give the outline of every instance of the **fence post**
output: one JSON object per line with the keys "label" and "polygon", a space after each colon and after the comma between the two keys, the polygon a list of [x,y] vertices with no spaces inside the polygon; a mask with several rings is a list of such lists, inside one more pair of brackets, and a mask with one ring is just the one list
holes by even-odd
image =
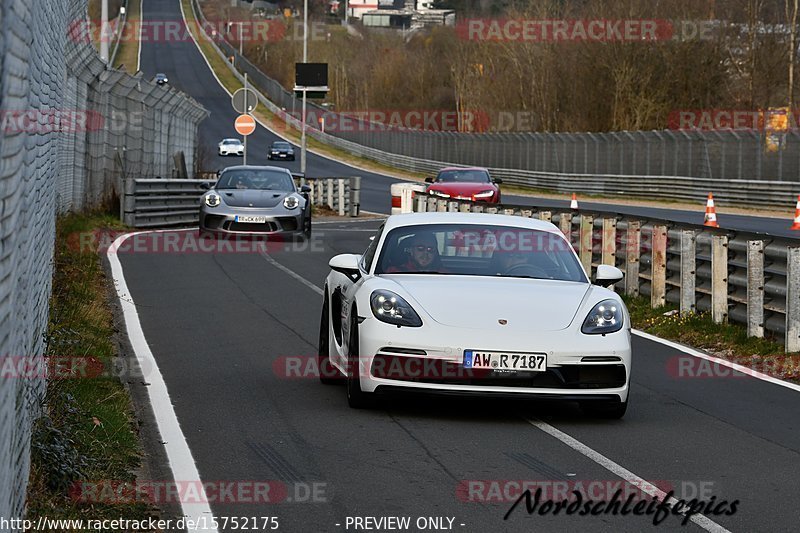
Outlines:
{"label": "fence post", "polygon": [[361,176],[350,177],[350,217],[358,217],[360,212],[360,194]]}
{"label": "fence post", "polygon": [[327,190],[327,205],[330,209],[334,209],[334,199],[333,195],[334,189],[334,180],[329,178],[322,180],[325,182],[325,186]]}
{"label": "fence post", "polygon": [[345,216],[346,212],[345,197],[345,179],[341,178],[337,179],[338,187],[338,212],[339,216]]}
{"label": "fence post", "polygon": [[415,197],[416,202],[415,203],[416,208],[415,209],[416,212],[427,212],[427,197],[420,195]]}
{"label": "fence post", "polygon": [[651,279],[651,307],[656,308],[666,305],[666,260],[667,238],[667,227],[664,225],[654,225],[652,229]]}
{"label": "fence post", "polygon": [[641,223],[638,221],[629,221],[627,229],[626,271],[625,282],[625,293],[631,296],[639,296],[639,277],[641,230]]}
{"label": "fence post", "polygon": [[787,283],[786,306],[786,353],[800,352],[800,247],[787,247]]}
{"label": "fence post", "polygon": [[436,211],[439,212],[446,212],[447,210],[447,204],[448,204],[447,200],[439,199],[440,200],[436,200]]}
{"label": "fence post", "polygon": [[728,240],[727,236],[721,235],[713,235],[712,241],[712,319],[715,323],[719,324],[727,321],[728,315]]}
{"label": "fence post", "polygon": [[561,213],[560,216],[559,227],[561,231],[564,235],[569,243],[572,243],[571,239],[572,227],[572,213]]}
{"label": "fence post", "polygon": [[458,212],[459,208],[459,202],[454,200],[452,200],[447,202],[447,212]]}
{"label": "fence post", "polygon": [[427,207],[426,211],[429,212],[433,212],[437,211],[437,201],[436,197],[430,195],[427,199]]}
{"label": "fence post", "polygon": [[544,221],[551,222],[552,216],[552,215],[551,211],[543,211],[539,212],[539,218]]}
{"label": "fence post", "polygon": [[693,230],[683,230],[681,233],[681,242],[680,273],[681,277],[680,290],[680,314],[683,316],[696,311],[696,232]]}
{"label": "fence post", "polygon": [[591,279],[592,269],[592,257],[593,225],[594,219],[592,215],[582,215],[580,221],[579,240],[580,260],[587,273]]}
{"label": "fence post", "polygon": [[[617,222],[616,218],[604,218],[603,221],[602,240],[601,244],[602,248],[601,253],[601,264],[616,266],[616,228]],[[612,284],[609,289],[614,290],[614,286]]]}
{"label": "fence post", "polygon": [[747,313],[748,317],[747,330],[748,337],[754,337],[763,338],[764,334],[764,241],[748,241],[747,254]]}
{"label": "fence post", "polygon": [[126,226],[135,227],[136,204],[135,197],[135,190],[136,186],[135,179],[131,178],[124,178],[124,196],[122,204],[122,215],[121,220]]}
{"label": "fence post", "polygon": [[470,210],[470,205],[468,202],[462,201],[459,203],[459,207],[458,211],[462,213],[468,213]]}

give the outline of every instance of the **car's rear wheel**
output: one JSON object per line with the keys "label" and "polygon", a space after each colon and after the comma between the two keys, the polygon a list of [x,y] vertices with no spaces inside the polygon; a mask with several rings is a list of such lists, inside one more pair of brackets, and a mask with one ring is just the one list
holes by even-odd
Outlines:
{"label": "car's rear wheel", "polygon": [[587,415],[595,418],[610,419],[619,419],[623,417],[627,411],[629,396],[624,402],[616,401],[591,401],[580,402],[581,410]]}
{"label": "car's rear wheel", "polygon": [[352,408],[360,409],[369,407],[372,403],[372,397],[370,393],[366,393],[362,391],[360,382],[361,368],[359,353],[359,338],[357,316],[356,310],[354,309],[352,315],[350,331],[350,340],[348,348],[347,369],[347,377],[346,384],[348,404]]}
{"label": "car's rear wheel", "polygon": [[329,323],[329,302],[327,294],[324,299],[320,322],[320,326],[318,348],[318,358],[319,378],[321,383],[326,385],[335,384],[339,382],[337,378],[341,377],[338,371],[332,364],[330,360],[329,333],[330,324]]}

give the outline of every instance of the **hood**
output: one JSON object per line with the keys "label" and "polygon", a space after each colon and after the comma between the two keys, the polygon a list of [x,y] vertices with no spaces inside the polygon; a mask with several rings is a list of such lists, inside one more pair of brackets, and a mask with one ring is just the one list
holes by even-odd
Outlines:
{"label": "hood", "polygon": [[489,190],[497,190],[496,184],[490,183],[458,182],[452,182],[450,183],[436,183],[431,185],[428,189],[428,191],[434,190],[444,192],[452,196],[470,196],[474,194]]}
{"label": "hood", "polygon": [[[436,276],[417,274],[396,275],[381,275],[395,282],[414,298],[433,319],[442,324],[472,329],[507,331],[554,331],[568,328],[591,285],[587,283],[562,281],[472,276],[466,281],[464,276]],[[509,321],[505,326],[499,324],[500,318]]]}
{"label": "hood", "polygon": [[242,207],[269,208],[277,206],[282,202],[284,197],[291,193],[283,191],[242,189],[224,189],[215,192],[222,197],[224,204],[233,207]]}

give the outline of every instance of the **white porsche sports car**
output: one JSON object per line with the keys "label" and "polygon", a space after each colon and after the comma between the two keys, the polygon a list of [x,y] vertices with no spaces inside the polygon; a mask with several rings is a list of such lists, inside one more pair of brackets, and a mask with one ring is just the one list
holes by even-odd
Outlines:
{"label": "white porsche sports car", "polygon": [[622,272],[614,266],[601,265],[592,284],[571,246],[553,223],[507,215],[457,213],[422,213],[391,216],[385,221],[363,255],[347,254],[333,256],[325,283],[319,340],[320,379],[324,384],[345,380],[350,407],[365,407],[377,393],[402,391],[544,398],[579,402],[586,413],[609,418],[621,418],[627,410],[631,363],[630,318],[622,299],[607,286],[622,280]]}

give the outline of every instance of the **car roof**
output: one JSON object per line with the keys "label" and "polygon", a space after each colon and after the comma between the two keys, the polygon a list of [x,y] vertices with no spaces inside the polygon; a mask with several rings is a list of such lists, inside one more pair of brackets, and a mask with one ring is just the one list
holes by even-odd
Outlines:
{"label": "car roof", "polygon": [[467,170],[475,170],[486,171],[488,174],[488,169],[484,167],[443,167],[445,168],[441,168],[438,172],[448,171]]}
{"label": "car roof", "polygon": [[236,165],[232,166],[226,167],[220,172],[224,172],[230,170],[241,170],[245,169],[262,170],[277,170],[291,175],[291,171],[287,168],[278,166],[258,165]]}
{"label": "car roof", "polygon": [[385,223],[385,231],[401,227],[430,224],[475,224],[501,226],[509,226],[555,233],[563,236],[558,228],[553,223],[532,218],[511,215],[476,213],[466,213],[426,212],[424,213],[416,213],[393,215],[388,217]]}

